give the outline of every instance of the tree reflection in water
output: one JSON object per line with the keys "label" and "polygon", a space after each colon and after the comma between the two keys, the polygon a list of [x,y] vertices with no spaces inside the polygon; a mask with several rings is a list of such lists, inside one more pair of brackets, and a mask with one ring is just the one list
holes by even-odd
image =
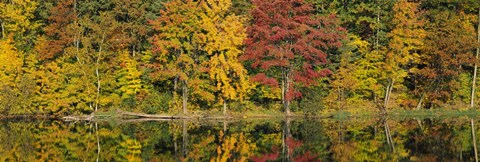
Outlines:
{"label": "tree reflection in water", "polygon": [[476,138],[478,132],[475,126],[478,122],[472,119],[400,119],[382,119],[364,119],[334,120],[330,119],[312,120],[289,119],[275,120],[207,121],[194,121],[190,120],[127,122],[117,121],[93,123],[68,123],[61,121],[1,121],[0,130],[0,161],[98,161],[145,161],[398,161],[402,160],[413,161],[476,161]]}

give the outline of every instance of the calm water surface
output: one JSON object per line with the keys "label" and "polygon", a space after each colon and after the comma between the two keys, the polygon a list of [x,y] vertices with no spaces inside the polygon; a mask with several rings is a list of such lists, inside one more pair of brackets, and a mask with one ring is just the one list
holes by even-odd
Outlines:
{"label": "calm water surface", "polygon": [[[291,119],[266,120],[210,121],[122,121],[91,123],[81,122],[46,121],[0,121],[0,161],[159,161],[339,161],[475,161],[474,145],[479,143],[479,121],[467,118],[445,119],[374,119],[365,119],[336,120],[328,119],[305,120]],[[472,128],[475,133],[472,137]],[[474,143],[473,137],[478,141]]]}

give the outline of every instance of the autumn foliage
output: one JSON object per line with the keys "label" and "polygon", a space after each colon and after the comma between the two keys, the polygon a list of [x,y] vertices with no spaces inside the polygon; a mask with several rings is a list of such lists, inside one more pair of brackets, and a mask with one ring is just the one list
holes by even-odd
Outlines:
{"label": "autumn foliage", "polygon": [[254,81],[273,86],[281,86],[282,90],[282,99],[288,112],[288,103],[294,98],[301,97],[301,93],[294,87],[303,86],[309,86],[315,83],[318,78],[327,76],[330,72],[324,65],[328,63],[327,56],[329,51],[341,46],[341,40],[343,36],[344,29],[339,26],[334,14],[327,16],[315,16],[313,13],[313,7],[302,0],[280,0],[272,1],[254,0],[252,3],[256,6],[251,12],[253,19],[252,25],[247,30],[249,35],[247,40],[245,41],[246,49],[242,59],[248,62],[253,69],[260,69],[251,79]]}
{"label": "autumn foliage", "polygon": [[476,1],[420,1],[398,0],[371,1],[301,0],[171,0],[167,2],[133,0],[88,1],[11,0],[0,2],[0,114],[5,115],[54,115],[87,114],[97,111],[109,111],[117,108],[132,111],[154,113],[188,114],[206,110],[214,112],[223,108],[224,115],[230,115],[227,110],[241,113],[252,110],[283,110],[290,116],[290,111],[308,114],[334,109],[342,109],[356,111],[387,111],[398,108],[412,109],[453,107],[461,109],[470,100],[474,108],[478,102],[479,94],[475,77],[478,66],[478,36],[480,3]]}

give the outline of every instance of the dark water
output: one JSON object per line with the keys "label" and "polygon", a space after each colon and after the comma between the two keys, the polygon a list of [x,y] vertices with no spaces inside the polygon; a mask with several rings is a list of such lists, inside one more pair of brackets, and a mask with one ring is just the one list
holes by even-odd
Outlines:
{"label": "dark water", "polygon": [[327,119],[309,120],[285,119],[270,120],[206,121],[118,121],[93,123],[53,121],[0,121],[0,161],[159,161],[475,161],[475,155],[472,128],[475,132],[476,139],[478,144],[479,121],[466,118],[446,119],[375,119],[352,119],[343,121]]}

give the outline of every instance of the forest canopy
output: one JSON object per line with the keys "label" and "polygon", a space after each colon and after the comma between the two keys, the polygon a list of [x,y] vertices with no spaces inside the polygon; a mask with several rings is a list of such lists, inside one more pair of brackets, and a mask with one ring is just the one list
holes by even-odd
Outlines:
{"label": "forest canopy", "polygon": [[411,0],[237,0],[119,0],[97,1],[67,0],[0,0],[0,115],[54,115],[87,114],[98,111],[108,111],[118,109],[152,114],[161,113],[188,113],[200,111],[235,111],[276,110],[286,112],[317,112],[325,110],[379,111],[383,112],[393,109],[442,109],[446,108],[463,109],[478,106],[480,92],[476,86],[480,38],[480,2],[473,0],[441,1]]}

